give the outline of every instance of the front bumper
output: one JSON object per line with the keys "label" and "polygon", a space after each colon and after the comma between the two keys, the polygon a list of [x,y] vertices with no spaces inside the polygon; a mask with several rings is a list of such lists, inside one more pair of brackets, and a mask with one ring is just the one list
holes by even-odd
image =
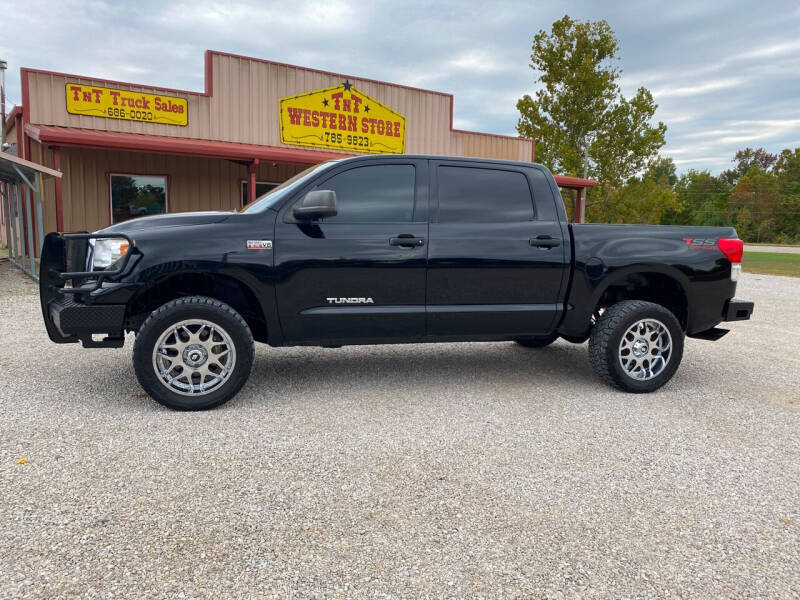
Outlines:
{"label": "front bumper", "polygon": [[[126,305],[122,304],[86,304],[76,301],[70,297],[55,299],[48,304],[49,320],[60,335],[60,339],[54,341],[60,342],[81,340],[84,347],[121,347],[123,343],[123,333]],[[92,334],[105,334],[106,338],[100,341],[92,339]]]}
{"label": "front bumper", "polygon": [[[49,233],[43,243],[40,267],[40,299],[43,318],[48,335],[54,343],[82,343],[84,347],[121,347],[124,342],[124,329],[126,305],[103,302],[93,302],[93,292],[101,291],[105,280],[120,274],[124,271],[128,263],[126,258],[116,269],[96,272],[84,272],[87,240],[93,237],[128,237],[120,234],[69,234]],[[92,335],[105,335],[103,339],[95,340]]]}
{"label": "front bumper", "polygon": [[749,320],[752,314],[754,306],[754,303],[733,298],[726,302],[724,309],[724,321],[730,321]]}

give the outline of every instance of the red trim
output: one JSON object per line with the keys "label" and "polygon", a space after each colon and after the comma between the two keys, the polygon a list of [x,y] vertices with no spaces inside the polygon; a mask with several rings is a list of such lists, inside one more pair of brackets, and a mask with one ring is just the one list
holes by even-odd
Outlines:
{"label": "red trim", "polygon": [[12,109],[7,116],[4,133],[6,135],[11,127],[12,121],[16,125],[16,118],[22,115],[22,106],[16,104]]}
{"label": "red trim", "polygon": [[[56,177],[54,183],[55,189],[54,196],[55,194],[56,224],[56,228],[59,232],[64,231],[63,206],[62,183],[60,177]],[[53,150],[54,169],[61,171],[60,164],[60,149],[56,146]]]}
{"label": "red trim", "polygon": [[[483,135],[493,137],[534,142],[531,138],[454,129],[453,124],[453,110],[454,98],[452,94],[367,78],[327,71],[252,57],[212,50],[206,50],[204,56],[204,92],[200,92],[106,79],[61,72],[28,68],[21,68],[23,106],[29,106],[27,73],[37,73],[115,85],[120,85],[156,91],[163,91],[185,95],[209,97],[213,96],[213,55],[222,56],[282,67],[296,69],[313,73],[387,86],[414,91],[439,95],[449,98],[449,105],[450,119],[449,128],[451,132],[457,133]],[[30,123],[28,114],[25,124]]]}
{"label": "red trim", "polygon": [[536,158],[536,140],[531,138],[531,143],[532,141],[531,148],[531,162],[534,163],[536,162],[535,158]]}
{"label": "red trim", "polygon": [[257,167],[260,159],[256,158],[248,165],[249,175],[248,198],[248,204],[255,202],[256,198],[256,173]]}
{"label": "red trim", "polygon": [[594,180],[562,175],[553,175],[557,185],[560,187],[572,189],[580,189],[597,186],[598,182]]}
{"label": "red trim", "polygon": [[26,125],[26,132],[35,140],[44,144],[100,148],[111,148],[121,150],[199,156],[251,161],[256,158],[261,160],[308,165],[315,164],[329,160],[353,156],[349,154],[276,147],[171,137],[112,132],[50,126]]}

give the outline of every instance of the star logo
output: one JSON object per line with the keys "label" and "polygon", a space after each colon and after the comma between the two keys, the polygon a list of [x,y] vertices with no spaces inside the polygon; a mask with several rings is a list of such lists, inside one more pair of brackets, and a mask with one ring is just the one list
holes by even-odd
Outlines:
{"label": "star logo", "polygon": [[364,107],[364,111],[368,113],[370,110],[370,109],[369,105],[366,105],[365,103]]}
{"label": "star logo", "polygon": [[323,106],[327,107],[329,104],[329,102],[327,98],[324,98],[322,102]]}
{"label": "star logo", "polygon": [[348,81],[350,80],[347,80],[341,84],[343,85],[345,91],[350,91],[352,84]]}

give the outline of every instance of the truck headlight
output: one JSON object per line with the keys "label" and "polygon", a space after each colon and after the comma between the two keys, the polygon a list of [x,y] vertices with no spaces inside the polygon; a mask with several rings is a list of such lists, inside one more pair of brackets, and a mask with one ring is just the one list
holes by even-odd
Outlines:
{"label": "truck headlight", "polygon": [[127,240],[118,238],[97,238],[89,241],[92,247],[90,262],[91,261],[90,270],[103,269],[107,268],[125,255],[129,249],[129,244]]}

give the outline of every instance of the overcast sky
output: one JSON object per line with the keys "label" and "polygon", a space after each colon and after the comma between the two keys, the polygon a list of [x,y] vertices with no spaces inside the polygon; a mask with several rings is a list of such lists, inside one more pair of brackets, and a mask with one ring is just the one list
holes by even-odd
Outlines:
{"label": "overcast sky", "polygon": [[23,66],[198,91],[203,89],[203,50],[213,49],[453,93],[455,127],[516,136],[516,99],[535,90],[535,73],[528,68],[532,36],[566,13],[576,19],[606,19],[621,41],[622,92],[630,96],[641,84],[652,91],[659,106],[655,117],[668,125],[667,142],[661,153],[674,158],[681,171],[694,168],[717,172],[728,167],[736,149],[761,145],[773,152],[800,145],[800,2],[742,2],[731,0],[592,2],[556,1],[360,2],[341,0],[225,3],[217,0],[116,2],[95,0],[1,2],[4,28],[0,41],[0,56],[8,61],[7,89],[10,101],[20,103],[19,67]]}

